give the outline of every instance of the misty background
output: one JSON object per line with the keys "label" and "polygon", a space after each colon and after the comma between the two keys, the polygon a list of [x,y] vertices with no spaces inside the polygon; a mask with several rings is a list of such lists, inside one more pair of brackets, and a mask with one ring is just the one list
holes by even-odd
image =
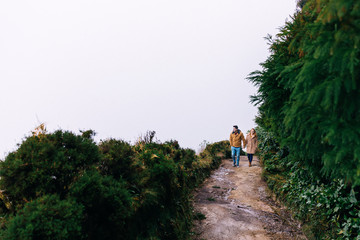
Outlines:
{"label": "misty background", "polygon": [[255,126],[254,119],[258,109],[249,103],[249,96],[256,93],[256,88],[246,81],[248,73],[260,69],[259,63],[265,60],[269,53],[264,38],[267,34],[276,34],[277,30],[296,9],[296,0],[259,0],[255,1],[227,0],[169,1],[151,0],[125,1],[96,0],[57,1],[39,0],[27,1],[0,1],[0,72],[1,90],[0,99],[1,119],[0,158],[16,149],[16,145],[38,125],[44,122],[49,131],[60,129],[75,131],[91,129],[97,131],[96,140],[114,137],[133,142],[148,130],[156,130],[156,137],[162,141],[173,139],[178,140],[181,146],[197,150],[203,139],[212,142],[227,139],[235,123],[244,132]]}

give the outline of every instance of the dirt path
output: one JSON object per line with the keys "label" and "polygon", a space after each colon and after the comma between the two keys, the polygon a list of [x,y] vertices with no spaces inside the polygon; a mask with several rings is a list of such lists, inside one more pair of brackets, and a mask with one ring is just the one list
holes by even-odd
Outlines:
{"label": "dirt path", "polygon": [[232,160],[224,160],[220,168],[215,171],[195,193],[194,200],[194,207],[199,216],[203,214],[206,218],[202,220],[196,220],[194,230],[194,239],[220,240],[224,239],[244,239],[248,240],[257,239],[306,239],[298,228],[298,223],[292,220],[287,211],[279,206],[268,196],[267,192],[266,183],[261,178],[261,168],[258,160],[255,157],[252,168],[248,166],[248,162],[246,157],[241,157],[239,168],[232,167]]}

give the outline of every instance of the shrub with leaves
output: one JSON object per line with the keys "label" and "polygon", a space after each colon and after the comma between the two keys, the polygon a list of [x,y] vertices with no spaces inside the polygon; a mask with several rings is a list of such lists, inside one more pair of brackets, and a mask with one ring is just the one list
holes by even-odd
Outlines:
{"label": "shrub with leaves", "polygon": [[153,141],[154,132],[149,132],[145,140],[133,145],[121,140],[112,139],[101,141],[98,146],[93,142],[94,131],[84,131],[79,135],[61,130],[47,134],[44,127],[25,139],[16,151],[8,155],[0,165],[0,186],[3,191],[0,195],[1,221],[0,235],[5,239],[114,239],[188,239],[193,217],[190,195],[191,191],[209,175],[212,170],[218,167],[228,150],[228,144],[216,143],[207,146],[204,156],[198,157],[192,149],[181,149],[177,141],[170,141],[163,143]]}
{"label": "shrub with leaves", "polygon": [[331,181],[323,181],[311,171],[309,171],[307,166],[297,159],[292,157],[290,153],[285,149],[280,148],[272,134],[265,131],[261,128],[257,128],[259,139],[260,157],[264,167],[263,177],[267,181],[268,185],[275,193],[292,211],[294,215],[303,222],[305,233],[312,239],[353,239],[360,238],[359,232],[360,210],[360,203],[359,198],[356,193],[356,188],[352,188],[346,185],[343,180],[335,179]]}
{"label": "shrub with leaves", "polygon": [[121,140],[111,139],[107,139],[109,140],[101,141],[99,145],[99,149],[102,155],[102,159],[100,165],[100,169],[102,174],[112,176],[117,179],[121,177],[122,178],[131,181],[134,173],[133,160],[135,153],[132,146],[128,142]]}
{"label": "shrub with leaves", "polygon": [[23,208],[18,212],[16,216],[10,218],[7,224],[7,227],[5,231],[0,232],[1,239],[6,240],[34,240],[32,239],[41,240],[59,240],[86,239],[86,236],[82,230],[82,222],[84,217],[83,212],[83,206],[76,203],[76,200],[70,198],[65,200],[61,200],[58,195],[44,195],[44,196],[25,204]]}
{"label": "shrub with leaves", "polygon": [[96,168],[85,172],[70,188],[70,196],[76,199],[77,202],[83,206],[85,210],[84,212],[85,220],[84,225],[84,230],[88,236],[88,239],[125,239],[127,230],[126,227],[126,219],[133,214],[131,206],[132,202],[131,194],[129,192],[126,187],[126,182],[121,179],[116,180],[111,176],[102,176]]}
{"label": "shrub with leaves", "polygon": [[12,204],[13,207],[21,206],[25,203],[43,195],[57,193],[63,198],[68,192],[69,187],[80,172],[85,170],[90,166],[100,161],[100,156],[98,148],[92,139],[64,131],[59,131],[49,134],[45,133],[43,134],[31,136],[25,139],[18,149],[7,156],[4,161],[0,162],[0,189],[2,189],[4,194]]}

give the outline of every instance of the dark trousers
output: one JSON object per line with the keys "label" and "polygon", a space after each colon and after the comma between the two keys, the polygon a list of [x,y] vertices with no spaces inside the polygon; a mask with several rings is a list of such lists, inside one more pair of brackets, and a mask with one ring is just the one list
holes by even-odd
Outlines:
{"label": "dark trousers", "polygon": [[247,154],[249,162],[251,163],[253,159],[253,154]]}

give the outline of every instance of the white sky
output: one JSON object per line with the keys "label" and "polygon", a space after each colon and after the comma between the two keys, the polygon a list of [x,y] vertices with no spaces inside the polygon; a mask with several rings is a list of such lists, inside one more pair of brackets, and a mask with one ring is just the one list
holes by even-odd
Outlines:
{"label": "white sky", "polygon": [[17,144],[40,122],[44,122],[50,132],[59,128],[76,132],[80,129],[94,129],[98,134],[96,140],[112,137],[133,141],[147,130],[155,130],[160,141],[175,139],[183,146],[197,149],[204,139],[211,142],[227,139],[234,123],[244,132],[254,126],[254,118],[258,110],[249,103],[249,96],[257,91],[245,78],[252,71],[259,69],[259,63],[265,60],[268,55],[267,44],[263,38],[269,33],[274,35],[296,8],[296,0],[183,0],[179,1],[141,0],[116,1],[104,0],[27,0],[10,1],[2,0],[0,4],[0,80],[1,84],[0,105],[1,114],[0,125],[0,158],[15,149]]}

